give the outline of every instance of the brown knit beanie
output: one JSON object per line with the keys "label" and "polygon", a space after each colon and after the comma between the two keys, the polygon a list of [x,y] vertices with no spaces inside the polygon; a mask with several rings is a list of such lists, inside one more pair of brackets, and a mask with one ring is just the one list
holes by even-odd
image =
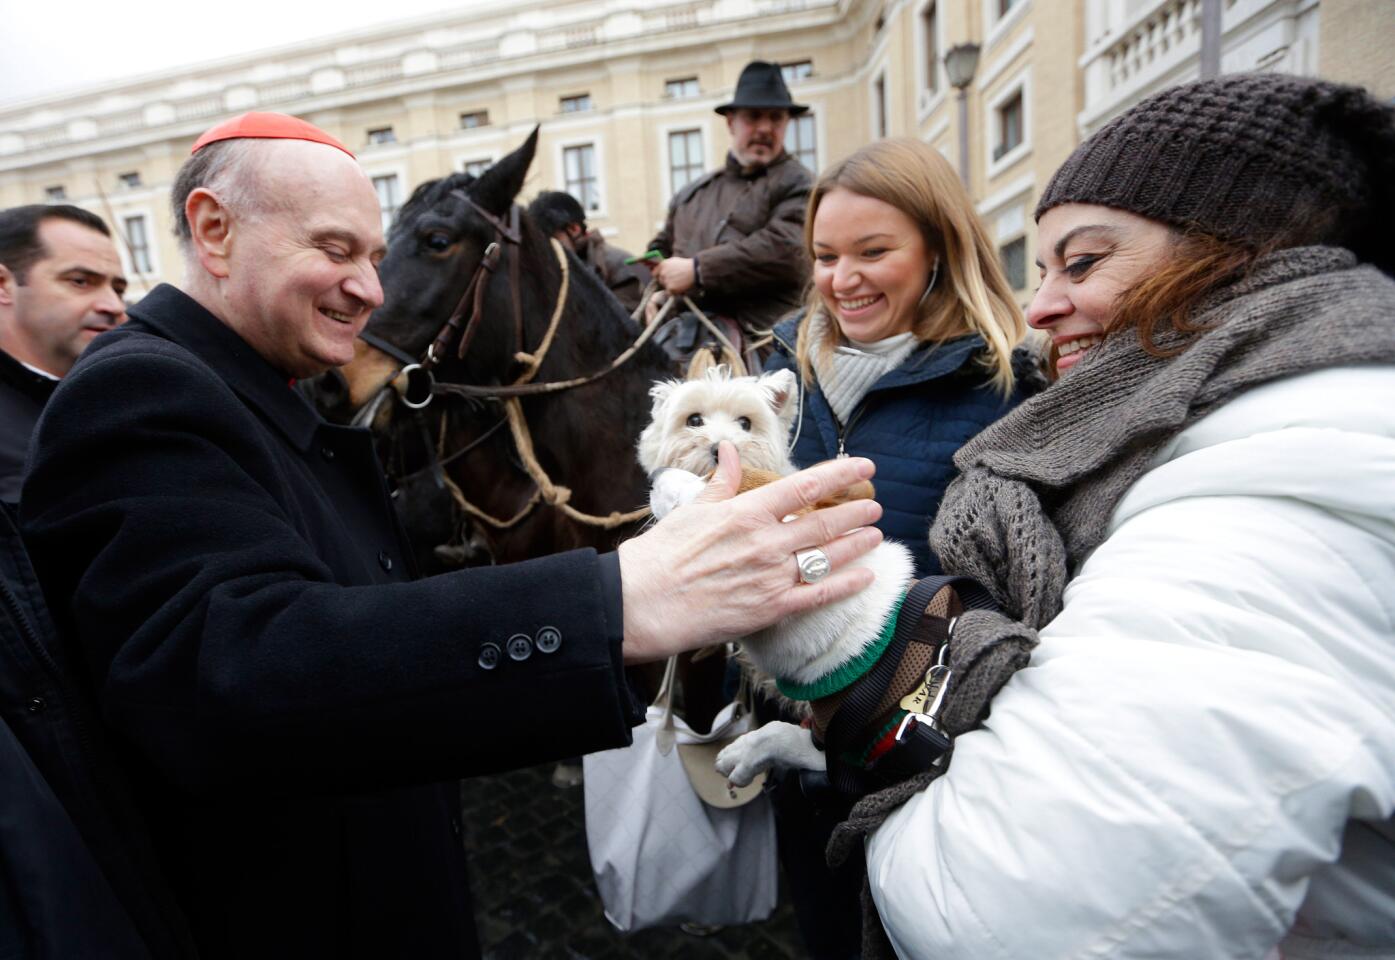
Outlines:
{"label": "brown knit beanie", "polygon": [[1389,232],[1395,221],[1395,109],[1376,101],[1363,89],[1281,74],[1247,74],[1171,87],[1139,104],[1104,127],[1079,146],[1052,177],[1035,211],[1037,219],[1054,206],[1075,202],[1115,207],[1182,228],[1195,228],[1223,239],[1282,246],[1322,243],[1344,246],[1388,273],[1395,273],[1395,245]]}

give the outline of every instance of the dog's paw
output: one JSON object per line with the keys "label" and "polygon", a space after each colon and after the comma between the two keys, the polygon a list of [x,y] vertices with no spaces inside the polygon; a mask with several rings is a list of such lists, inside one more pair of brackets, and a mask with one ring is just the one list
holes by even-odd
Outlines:
{"label": "dog's paw", "polygon": [[702,477],[685,470],[674,468],[662,468],[654,477],[650,492],[650,508],[655,518],[661,520],[674,509],[691,502],[700,494],[706,485],[706,481]]}
{"label": "dog's paw", "polygon": [[748,784],[761,772],[771,769],[804,769],[822,771],[826,770],[826,759],[823,752],[814,746],[811,731],[802,727],[782,721],[775,721],[741,736],[719,753],[715,761],[717,771],[727,777],[732,784],[739,787]]}

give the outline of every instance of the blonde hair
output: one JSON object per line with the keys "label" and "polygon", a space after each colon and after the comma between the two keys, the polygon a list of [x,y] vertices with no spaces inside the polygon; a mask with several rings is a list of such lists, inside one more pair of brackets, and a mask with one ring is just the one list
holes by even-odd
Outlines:
{"label": "blonde hair", "polygon": [[[982,335],[987,349],[982,361],[994,385],[1006,395],[1014,385],[1011,352],[1027,335],[1026,323],[1005,278],[995,250],[956,173],[936,149],[913,139],[888,139],[874,142],[827,169],[819,178],[809,198],[804,227],[806,253],[813,259],[813,230],[816,213],[824,196],[839,188],[893,205],[920,226],[927,249],[939,255],[939,277],[933,289],[918,307],[911,329],[916,340],[937,342],[970,332]],[[832,350],[838,335],[836,323],[828,323],[829,341],[811,345],[809,331],[815,313],[827,307],[817,289],[811,284],[798,334],[797,359],[804,383],[813,384],[813,350]]]}

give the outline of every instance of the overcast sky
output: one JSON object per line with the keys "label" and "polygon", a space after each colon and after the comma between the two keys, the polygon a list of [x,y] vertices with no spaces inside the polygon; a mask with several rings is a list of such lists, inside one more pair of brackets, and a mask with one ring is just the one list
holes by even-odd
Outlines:
{"label": "overcast sky", "polygon": [[372,26],[469,6],[468,0],[384,0],[378,3],[317,0],[82,0],[67,4],[29,0],[6,0],[3,15],[4,52],[0,59],[0,103],[9,103],[237,55]]}

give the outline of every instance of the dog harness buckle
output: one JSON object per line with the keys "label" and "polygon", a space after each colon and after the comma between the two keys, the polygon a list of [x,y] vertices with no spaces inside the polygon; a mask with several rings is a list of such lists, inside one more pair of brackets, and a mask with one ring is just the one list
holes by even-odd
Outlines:
{"label": "dog harness buckle", "polygon": [[925,684],[933,694],[929,707],[922,712],[908,711],[898,727],[894,740],[899,744],[905,739],[907,728],[913,723],[924,723],[937,732],[943,732],[938,720],[938,716],[943,706],[952,672],[949,667],[941,663],[937,663],[927,672]]}

